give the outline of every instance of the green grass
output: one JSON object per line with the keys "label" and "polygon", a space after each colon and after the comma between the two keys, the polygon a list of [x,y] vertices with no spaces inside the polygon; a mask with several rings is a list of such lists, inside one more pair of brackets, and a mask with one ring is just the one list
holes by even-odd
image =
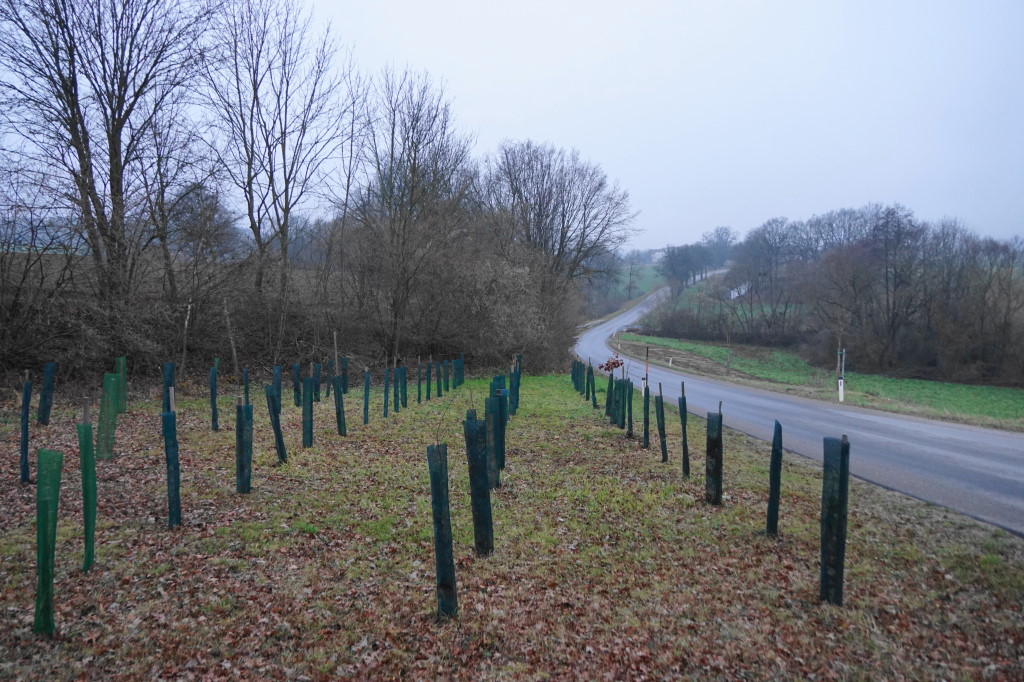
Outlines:
{"label": "green grass", "polygon": [[[958,415],[985,417],[997,420],[1015,421],[1024,420],[1024,389],[960,384],[947,382],[897,378],[848,371],[846,378],[846,399],[850,403],[873,407],[895,407],[911,405],[927,408],[937,416]],[[833,392],[833,372],[809,365],[795,353],[742,345],[727,346],[623,333],[622,340],[692,353],[753,377],[775,383]]]}

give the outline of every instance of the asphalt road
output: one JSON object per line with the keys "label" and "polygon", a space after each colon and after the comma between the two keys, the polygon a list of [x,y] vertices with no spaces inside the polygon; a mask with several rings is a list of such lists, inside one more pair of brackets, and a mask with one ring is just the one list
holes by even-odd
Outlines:
{"label": "asphalt road", "polygon": [[[688,411],[703,418],[722,401],[725,426],[770,442],[775,419],[782,424],[785,449],[821,462],[824,437],[847,435],[851,443],[851,473],[858,477],[997,525],[1024,536],[1024,434],[953,424],[784,395],[698,377],[660,367],[650,367],[650,382],[655,391],[660,381],[665,397],[674,403],[680,394],[680,381],[685,379]],[[638,320],[666,291],[653,293],[637,306],[583,332],[574,349],[583,360],[591,359],[595,366],[612,355],[606,340],[616,331]],[[639,388],[644,372],[644,361],[626,359],[628,374]]]}

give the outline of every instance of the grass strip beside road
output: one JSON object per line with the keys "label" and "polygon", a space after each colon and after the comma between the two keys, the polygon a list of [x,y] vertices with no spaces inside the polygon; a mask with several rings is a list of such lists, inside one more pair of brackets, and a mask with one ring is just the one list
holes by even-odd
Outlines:
{"label": "grass strip beside road", "polygon": [[[647,347],[651,347],[651,361],[669,367],[668,358],[672,357],[672,366],[682,371],[786,393],[836,402],[835,373],[812,366],[794,353],[756,346],[714,344],[632,334],[621,334],[622,353],[641,359]],[[847,372],[844,399],[850,404],[889,411],[1024,432],[1024,389],[962,384]]]}

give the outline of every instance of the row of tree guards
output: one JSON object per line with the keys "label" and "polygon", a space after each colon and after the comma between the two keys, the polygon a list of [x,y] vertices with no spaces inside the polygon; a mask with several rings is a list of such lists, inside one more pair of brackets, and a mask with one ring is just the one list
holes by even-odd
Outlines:
{"label": "row of tree guards", "polygon": [[[77,426],[83,497],[84,543],[83,571],[88,571],[94,563],[97,493],[95,460],[113,458],[118,414],[127,412],[127,357],[115,358],[114,372],[104,374],[97,431],[94,436],[88,396],[83,403],[82,420]],[[33,631],[51,636],[54,632],[53,589],[56,531],[63,453],[41,448],[38,454],[37,511],[37,595]],[[182,524],[175,388],[176,363],[170,362],[161,365],[161,424],[167,475],[168,527],[173,528]],[[235,405],[236,493],[251,493],[253,426],[253,406],[250,401],[249,370],[242,370],[242,387]],[[465,383],[465,358],[463,353],[455,360],[417,361],[417,403],[440,397]],[[313,445],[313,403],[321,400],[322,363],[312,363],[309,377],[300,377],[300,364],[292,365],[295,405],[302,408],[302,441],[305,448]],[[347,436],[344,397],[348,392],[348,358],[340,358],[340,362],[326,362],[326,396],[334,395],[338,435]],[[281,425],[282,366],[274,366],[271,381],[264,389],[278,459],[282,464],[288,460]],[[501,443],[500,463],[504,467],[504,430],[508,415],[516,413],[521,355],[510,378],[516,392],[511,408],[502,376],[503,403],[488,404],[488,423],[501,432],[500,439],[488,434],[487,445]],[[408,406],[408,368],[397,365],[384,371],[384,418],[388,416],[390,398],[394,413]],[[20,455],[20,481],[31,484],[29,461],[29,419],[33,384],[26,371],[22,394]],[[37,421],[48,426],[52,406],[57,363],[49,362],[44,365]],[[219,359],[215,359],[209,375],[211,429],[220,430],[217,400]],[[370,370],[364,369],[364,424],[369,423]],[[492,487],[500,485],[495,468]],[[486,527],[490,528],[488,499]]]}
{"label": "row of tree guards", "polygon": [[[845,435],[840,438],[824,438],[824,468],[820,530],[821,549],[820,564],[820,600],[842,606],[848,498],[849,464],[849,441]],[[705,474],[705,503],[713,505],[722,505],[724,484],[722,403],[719,401],[718,412],[707,412]],[[633,408],[634,386],[623,370],[620,379],[614,376],[617,365],[609,371],[604,403],[605,415],[613,425],[625,430],[628,438],[633,438]],[[778,537],[779,504],[781,495],[782,425],[775,421],[769,468],[769,495],[765,534],[771,537]],[[573,363],[570,376],[574,389],[597,409],[596,373],[592,364],[576,359]],[[682,475],[689,480],[690,470],[685,382],[681,382],[681,392],[678,402],[682,439]],[[663,390],[660,382],[654,404],[657,433],[663,462],[669,462]],[[650,387],[646,376],[642,382],[642,448],[650,449]]]}
{"label": "row of tree guards", "polygon": [[[494,376],[484,406],[484,419],[478,419],[476,410],[467,410],[463,428],[469,471],[471,507],[474,530],[474,551],[481,556],[491,555],[494,550],[494,540],[490,491],[501,487],[500,474],[506,463],[506,435],[509,418],[517,413],[519,406],[523,355],[519,353],[510,369],[507,381],[504,375]],[[434,537],[438,620],[454,617],[458,612],[458,604],[449,501],[447,443],[438,443],[427,447],[427,458],[430,475]]]}

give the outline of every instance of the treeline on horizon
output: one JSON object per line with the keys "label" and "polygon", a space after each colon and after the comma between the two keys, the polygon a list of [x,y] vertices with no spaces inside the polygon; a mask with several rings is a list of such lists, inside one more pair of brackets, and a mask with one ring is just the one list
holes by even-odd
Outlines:
{"label": "treeline on horizon", "polygon": [[426,74],[388,69],[372,77],[362,73],[328,30],[312,31],[308,12],[298,0],[152,1],[90,0],[52,5],[31,0],[1,0],[0,10],[0,97],[5,145],[0,155],[0,369],[11,374],[59,359],[62,375],[93,376],[108,369],[115,356],[128,355],[131,372],[156,377],[161,363],[173,359],[185,373],[204,373],[215,356],[250,368],[331,357],[337,331],[341,353],[369,366],[466,353],[475,367],[504,365],[515,353],[525,353],[530,371],[565,365],[585,296],[604,275],[609,258],[629,235],[635,215],[627,192],[575,151],[527,140],[507,141],[487,157],[474,157],[471,137],[459,129],[443,89]]}
{"label": "treeline on horizon", "polygon": [[[958,220],[921,221],[906,206],[872,204],[858,209],[840,209],[800,221],[774,217],[748,233],[741,242],[731,228],[716,228],[699,243],[668,248],[658,267],[679,295],[649,318],[652,333],[670,337],[795,347],[820,364],[834,363],[838,348],[847,349],[847,368],[904,376],[1024,386],[1024,238],[1001,240],[980,236],[962,226]],[[698,274],[725,265],[726,274],[683,292]]]}

